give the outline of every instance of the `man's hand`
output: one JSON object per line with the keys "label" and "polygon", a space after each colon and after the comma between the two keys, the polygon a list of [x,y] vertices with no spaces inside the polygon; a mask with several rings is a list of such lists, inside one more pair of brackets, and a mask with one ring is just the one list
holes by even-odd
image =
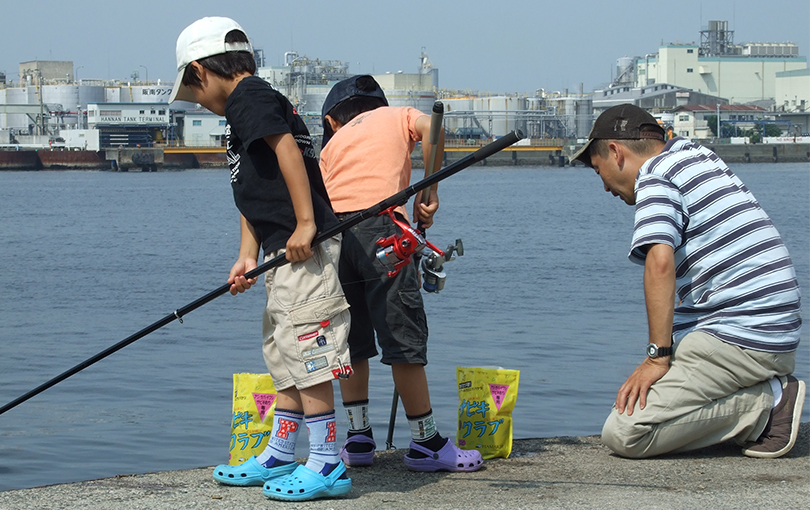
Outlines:
{"label": "man's hand", "polygon": [[669,371],[670,356],[653,359],[647,358],[638,366],[621,387],[618,392],[615,404],[620,414],[627,410],[627,416],[632,415],[637,399],[641,410],[646,407],[646,400],[647,394],[652,384],[662,378]]}

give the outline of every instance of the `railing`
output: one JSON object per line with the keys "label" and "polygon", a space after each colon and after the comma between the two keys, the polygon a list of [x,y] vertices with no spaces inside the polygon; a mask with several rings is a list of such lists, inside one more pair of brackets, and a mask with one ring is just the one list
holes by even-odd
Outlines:
{"label": "railing", "polygon": [[[549,148],[560,148],[568,142],[566,139],[554,138],[527,138],[510,147],[514,149]],[[488,139],[468,138],[447,138],[445,141],[445,148],[451,149],[470,148],[480,147],[492,142]]]}
{"label": "railing", "polygon": [[[224,150],[225,146],[225,141],[218,141],[198,142],[194,143],[187,141],[173,140],[166,142],[155,142],[153,147],[160,147],[170,150],[192,150],[196,149],[215,150]],[[543,149],[560,148],[564,146],[568,143],[568,139],[556,138],[529,138],[522,140],[512,147],[519,150],[530,150],[533,148]],[[489,139],[469,138],[447,138],[445,141],[445,148],[452,149],[475,149],[487,145],[493,141]]]}
{"label": "railing", "polygon": [[161,147],[169,149],[195,149],[199,148],[210,149],[225,149],[225,140],[215,140],[193,143],[181,140],[170,140],[172,141],[157,142],[153,145],[156,147]]}

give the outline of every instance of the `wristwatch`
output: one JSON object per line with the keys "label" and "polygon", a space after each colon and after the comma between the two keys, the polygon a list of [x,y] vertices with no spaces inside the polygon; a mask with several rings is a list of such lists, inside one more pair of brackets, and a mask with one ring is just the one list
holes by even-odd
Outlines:
{"label": "wristwatch", "polygon": [[672,352],[672,347],[660,347],[653,343],[649,343],[646,349],[647,354],[649,358],[654,358],[666,356],[671,356]]}

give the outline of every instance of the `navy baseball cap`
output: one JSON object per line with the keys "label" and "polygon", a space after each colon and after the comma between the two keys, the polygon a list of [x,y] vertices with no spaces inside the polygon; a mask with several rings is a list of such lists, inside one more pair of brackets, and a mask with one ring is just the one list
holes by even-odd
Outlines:
{"label": "navy baseball cap", "polygon": [[[322,122],[325,129],[326,123],[325,116],[336,106],[342,102],[351,98],[359,96],[371,97],[381,99],[386,106],[388,106],[388,102],[383,91],[375,80],[369,75],[355,75],[355,76],[345,79],[335,84],[328,94],[323,104],[322,111]],[[362,78],[368,78],[373,82],[374,86],[372,90],[363,90],[358,87],[358,81]],[[324,137],[323,146],[328,142],[328,138]]]}

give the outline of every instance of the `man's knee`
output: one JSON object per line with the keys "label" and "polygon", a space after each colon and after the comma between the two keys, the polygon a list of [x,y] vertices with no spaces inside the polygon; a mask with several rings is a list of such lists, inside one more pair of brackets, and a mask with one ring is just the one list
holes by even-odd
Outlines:
{"label": "man's knee", "polygon": [[648,442],[648,438],[651,432],[648,426],[642,426],[631,421],[627,420],[627,416],[620,414],[614,409],[608,417],[603,427],[601,438],[603,443],[617,455],[628,458],[641,458],[645,457],[644,452],[648,449],[643,446]]}

